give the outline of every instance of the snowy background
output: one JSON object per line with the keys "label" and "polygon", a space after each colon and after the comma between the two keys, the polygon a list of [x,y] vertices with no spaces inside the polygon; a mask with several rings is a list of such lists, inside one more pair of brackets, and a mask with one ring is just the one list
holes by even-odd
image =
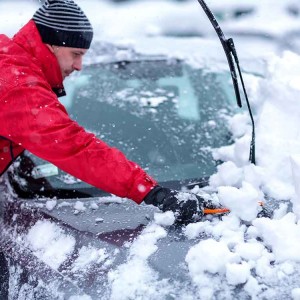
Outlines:
{"label": "snowy background", "polygon": [[[261,0],[257,1],[206,1],[221,18],[220,23],[224,32],[234,38],[238,52],[243,51],[243,56],[264,61],[266,67],[263,79],[245,74],[246,86],[252,106],[255,112],[257,164],[253,165],[248,162],[251,128],[248,113],[240,113],[227,120],[235,140],[233,145],[216,150],[214,154],[215,158],[225,161],[211,178],[209,190],[214,193],[222,204],[231,209],[231,213],[221,219],[208,220],[186,226],[184,233],[187,238],[199,241],[186,253],[185,263],[196,294],[184,290],[176,295],[176,299],[212,299],[217,288],[224,292],[222,297],[231,299],[227,293],[231,287],[241,287],[248,299],[300,299],[300,222],[300,55],[300,45],[297,33],[300,29],[300,1]],[[170,1],[135,1],[118,5],[98,0],[83,0],[78,2],[92,21],[97,39],[137,44],[142,36],[174,35],[193,36],[214,36],[213,31],[197,1],[174,2]],[[157,214],[153,222],[146,227],[140,236],[129,245],[129,257],[126,263],[110,271],[111,299],[165,299],[176,289],[172,281],[160,280],[148,263],[148,259],[156,250],[158,241],[167,237],[167,227],[173,223],[173,214]],[[47,221],[39,221],[23,238],[35,254],[51,267],[57,269],[72,251],[75,241],[57,225]],[[27,22],[37,7],[37,1],[0,1],[0,31],[10,35]],[[104,250],[92,248],[83,248],[75,266],[83,271],[87,266],[108,259]],[[257,203],[263,200],[273,206],[274,218],[256,218],[259,208]],[[254,10],[252,14],[236,17],[234,13],[237,8],[244,11]],[[86,209],[83,203],[75,202],[74,207],[78,212]],[[57,205],[56,201],[47,203],[49,210]],[[203,234],[210,237],[203,241]],[[195,188],[193,192],[198,193],[199,189]]]}

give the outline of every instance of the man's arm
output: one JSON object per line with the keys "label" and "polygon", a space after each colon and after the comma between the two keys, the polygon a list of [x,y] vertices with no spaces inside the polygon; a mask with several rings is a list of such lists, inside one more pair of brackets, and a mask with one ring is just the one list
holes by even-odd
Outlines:
{"label": "man's arm", "polygon": [[4,109],[0,112],[0,116],[6,120],[7,125],[4,130],[7,137],[39,157],[52,163],[66,172],[98,188],[121,197],[126,197],[131,199],[140,204],[144,198],[156,184],[156,181],[149,176],[139,165],[127,159],[123,153],[117,149],[110,147],[104,142],[85,130],[69,117],[65,109],[59,102],[54,93],[41,86],[29,87],[25,86],[16,88],[8,93],[4,100]]}

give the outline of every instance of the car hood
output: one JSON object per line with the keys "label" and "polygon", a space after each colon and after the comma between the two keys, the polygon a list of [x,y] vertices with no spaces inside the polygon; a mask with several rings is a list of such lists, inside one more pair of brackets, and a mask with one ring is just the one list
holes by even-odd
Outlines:
{"label": "car hood", "polygon": [[1,209],[3,216],[3,234],[0,242],[2,247],[8,251],[12,258],[33,274],[39,274],[45,283],[51,282],[52,288],[57,294],[72,295],[87,295],[93,299],[110,299],[113,290],[112,286],[116,281],[110,279],[119,276],[122,269],[135,264],[137,260],[144,264],[160,284],[166,281],[168,286],[180,293],[182,288],[192,283],[184,262],[187,252],[195,242],[187,238],[183,231],[184,227],[165,224],[163,220],[168,220],[169,216],[158,218],[164,215],[155,207],[142,204],[138,205],[129,200],[120,199],[116,197],[59,200],[41,199],[30,200],[14,199],[10,197],[3,201]]}

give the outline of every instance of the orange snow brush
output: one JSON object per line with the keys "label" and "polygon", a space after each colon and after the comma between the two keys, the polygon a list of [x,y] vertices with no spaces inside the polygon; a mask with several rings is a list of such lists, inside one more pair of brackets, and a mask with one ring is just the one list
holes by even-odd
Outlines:
{"label": "orange snow brush", "polygon": [[222,214],[230,212],[231,211],[227,208],[204,208],[204,214]]}
{"label": "orange snow brush", "polygon": [[[222,214],[229,213],[230,211],[230,209],[224,207],[221,207],[217,208],[204,208],[203,212],[205,213],[203,214]],[[264,204],[261,200],[260,202],[259,200],[258,205],[263,207],[264,205]]]}

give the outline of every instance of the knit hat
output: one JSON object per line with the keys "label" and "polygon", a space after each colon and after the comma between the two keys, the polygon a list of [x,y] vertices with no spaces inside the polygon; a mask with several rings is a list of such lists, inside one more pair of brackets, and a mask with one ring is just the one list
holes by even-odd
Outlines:
{"label": "knit hat", "polygon": [[78,5],[71,0],[46,0],[42,7],[37,10],[33,16],[33,19],[41,36],[43,43],[59,46],[88,49],[90,46],[93,36],[93,29],[87,17]]}

